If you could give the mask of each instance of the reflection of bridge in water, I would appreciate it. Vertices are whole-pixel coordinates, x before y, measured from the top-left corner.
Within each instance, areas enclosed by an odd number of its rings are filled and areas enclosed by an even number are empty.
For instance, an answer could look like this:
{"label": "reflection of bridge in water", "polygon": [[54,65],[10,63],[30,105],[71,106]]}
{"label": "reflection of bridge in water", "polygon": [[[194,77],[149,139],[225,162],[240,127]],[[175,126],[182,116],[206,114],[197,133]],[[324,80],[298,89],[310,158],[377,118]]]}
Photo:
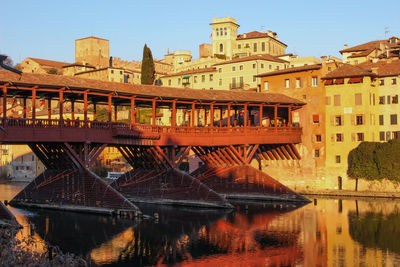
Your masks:
{"label": "reflection of bridge in water", "polygon": [[[4,130],[0,134],[0,142],[8,144],[27,144],[48,169],[39,176],[19,194],[14,198],[13,203],[52,208],[85,207],[95,207],[94,211],[122,209],[138,210],[125,196],[136,201],[149,201],[166,204],[176,204],[218,207],[231,207],[225,197],[268,199],[278,199],[288,201],[305,201],[307,200],[260,171],[250,167],[251,160],[287,160],[300,158],[295,146],[301,140],[301,128],[292,122],[292,112],[304,105],[300,101],[278,94],[247,92],[193,90],[115,83],[53,75],[25,74],[20,75],[6,71],[0,71],[0,85],[2,89],[3,109],[1,124]],[[89,169],[106,146],[115,146],[134,169],[121,177],[109,187]],[[205,164],[191,175],[181,172],[178,168],[191,151]],[[140,108],[151,110],[151,124],[137,124],[137,112]],[[16,116],[6,107],[9,99],[18,99],[23,105],[21,116]],[[130,111],[130,121],[125,123],[118,122],[118,107],[127,107]],[[96,111],[99,106],[106,106],[108,111],[108,122],[96,121]],[[47,104],[47,119],[37,118],[36,114],[39,100],[41,105]],[[157,125],[156,118],[161,111],[171,115],[164,126]],[[64,105],[67,100],[71,102],[71,120],[64,119]],[[75,108],[78,104],[83,106],[83,121],[75,118]],[[183,114],[185,124],[177,125],[177,113]],[[53,106],[56,102],[58,109],[58,118],[54,119]],[[92,109],[94,120],[87,119]]]}

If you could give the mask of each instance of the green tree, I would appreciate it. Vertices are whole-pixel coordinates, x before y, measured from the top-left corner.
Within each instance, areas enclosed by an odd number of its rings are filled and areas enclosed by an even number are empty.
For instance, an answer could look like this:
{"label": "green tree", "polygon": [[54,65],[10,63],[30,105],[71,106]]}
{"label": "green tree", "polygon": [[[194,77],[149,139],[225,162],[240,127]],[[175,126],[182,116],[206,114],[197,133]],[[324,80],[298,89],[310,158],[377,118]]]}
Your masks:
{"label": "green tree", "polygon": [[155,77],[155,70],[153,58],[150,48],[149,49],[145,43],[145,45],[143,51],[143,56],[141,70],[141,84],[153,84]]}

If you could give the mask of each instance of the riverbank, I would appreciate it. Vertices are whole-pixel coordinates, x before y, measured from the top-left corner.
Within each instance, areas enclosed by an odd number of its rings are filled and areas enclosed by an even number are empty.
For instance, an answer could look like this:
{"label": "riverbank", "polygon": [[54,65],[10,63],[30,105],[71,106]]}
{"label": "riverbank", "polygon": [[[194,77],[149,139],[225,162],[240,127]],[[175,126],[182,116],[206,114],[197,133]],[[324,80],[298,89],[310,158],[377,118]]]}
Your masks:
{"label": "riverbank", "polygon": [[308,196],[317,196],[338,197],[345,197],[366,198],[393,198],[400,199],[400,192],[385,192],[367,191],[363,191],[341,190],[299,190],[298,193],[303,195],[307,197]]}

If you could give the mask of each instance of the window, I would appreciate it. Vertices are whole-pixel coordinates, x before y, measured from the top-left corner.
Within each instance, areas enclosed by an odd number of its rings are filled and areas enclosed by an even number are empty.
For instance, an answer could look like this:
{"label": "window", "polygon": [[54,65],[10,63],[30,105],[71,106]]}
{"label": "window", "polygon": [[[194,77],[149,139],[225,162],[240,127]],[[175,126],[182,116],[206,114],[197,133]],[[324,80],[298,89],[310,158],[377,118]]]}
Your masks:
{"label": "window", "polygon": [[357,133],[357,141],[362,142],[360,141],[364,141],[364,133]]}
{"label": "window", "polygon": [[384,115],[379,115],[379,125],[384,125]]}
{"label": "window", "polygon": [[336,155],[335,158],[336,163],[340,163],[341,162],[341,158],[340,155]]}
{"label": "window", "polygon": [[285,88],[289,88],[290,86],[290,80],[289,79],[285,79]]}
{"label": "window", "polygon": [[32,161],[34,161],[34,155],[32,155]]}
{"label": "window", "polygon": [[194,76],[194,83],[197,83],[197,76]]}
{"label": "window", "polygon": [[396,85],[397,83],[397,82],[396,78],[393,78],[392,81],[392,85]]}
{"label": "window", "polygon": [[363,125],[364,123],[364,116],[362,115],[357,115],[356,118],[356,125]]}
{"label": "window", "polygon": [[253,82],[256,82],[256,76],[254,74],[253,78]]}
{"label": "window", "polygon": [[320,153],[319,149],[315,149],[314,152],[314,156],[315,158],[319,158],[320,154]]}
{"label": "window", "polygon": [[336,142],[343,142],[343,138],[344,140],[343,135],[342,133],[341,133],[337,133],[336,136]]}
{"label": "window", "polygon": [[114,72],[114,70],[111,70],[111,74],[115,73]]}
{"label": "window", "polygon": [[222,86],[222,79],[219,79],[219,86]]}
{"label": "window", "polygon": [[238,49],[241,49],[241,44],[238,44]]}
{"label": "window", "polygon": [[296,78],[296,88],[300,88],[301,86],[301,79],[300,78]]}
{"label": "window", "polygon": [[256,52],[257,52],[257,43],[254,43],[253,46],[253,51]]}
{"label": "window", "polygon": [[342,116],[335,116],[335,126],[342,126],[343,125]]}
{"label": "window", "polygon": [[321,135],[316,135],[315,138],[316,142],[321,142],[322,140],[322,139]]}
{"label": "window", "polygon": [[385,97],[384,96],[380,96],[379,99],[379,104],[385,104]]}
{"label": "window", "polygon": [[242,65],[241,66],[240,64],[239,69],[241,72],[244,68],[244,66]]}
{"label": "window", "polygon": [[220,44],[220,50],[219,48],[221,54],[222,52],[223,54],[223,44]]}
{"label": "window", "polygon": [[220,74],[222,72],[222,68],[219,68],[218,71]]}
{"label": "window", "polygon": [[380,79],[382,80],[379,80],[379,85],[382,86],[384,85],[384,79]]}
{"label": "window", "polygon": [[121,76],[122,75],[122,71],[120,71]]}
{"label": "window", "polygon": [[360,93],[356,93],[355,96],[355,105],[362,105],[362,94]]}
{"label": "window", "polygon": [[236,71],[236,67],[234,66],[232,66],[232,71]]}
{"label": "window", "polygon": [[391,132],[389,131],[387,132],[386,133],[386,141],[389,141],[391,136]]}
{"label": "window", "polygon": [[319,122],[319,114],[313,114],[313,122],[314,124],[318,124]]}
{"label": "window", "polygon": [[272,66],[273,65],[269,64],[269,70],[272,70]]}
{"label": "window", "polygon": [[264,67],[264,64],[261,64],[261,69],[265,68]]}
{"label": "window", "polygon": [[266,92],[269,88],[268,87],[268,81],[264,81],[264,89]]}
{"label": "window", "polygon": [[264,53],[265,49],[265,42],[262,42],[261,45],[262,47],[261,48]]}
{"label": "window", "polygon": [[391,125],[397,125],[397,114],[391,114],[390,117]]}
{"label": "window", "polygon": [[391,96],[388,95],[387,98],[387,104],[390,104],[391,102]]}
{"label": "window", "polygon": [[400,137],[400,131],[393,131],[392,134],[392,138],[395,139],[399,139]]}
{"label": "window", "polygon": [[209,77],[209,81],[213,81],[213,74],[210,74]]}
{"label": "window", "polygon": [[385,141],[385,132],[383,131],[381,132],[379,132],[380,137],[380,141]]}
{"label": "window", "polygon": [[341,104],[341,99],[340,95],[334,95],[334,106],[340,106]]}
{"label": "window", "polygon": [[394,95],[396,96],[392,96],[392,104],[398,104],[398,95]]}
{"label": "window", "polygon": [[253,69],[257,68],[256,67],[256,63],[253,63],[252,66]]}
{"label": "window", "polygon": [[168,85],[171,86],[171,79],[168,80]]}
{"label": "window", "polygon": [[330,105],[331,103],[331,97],[329,96],[328,95],[325,99],[325,103],[326,105]]}
{"label": "window", "polygon": [[178,78],[178,85],[182,84],[181,83],[181,78]]}
{"label": "window", "polygon": [[314,87],[318,86],[318,77],[312,77],[312,86]]}

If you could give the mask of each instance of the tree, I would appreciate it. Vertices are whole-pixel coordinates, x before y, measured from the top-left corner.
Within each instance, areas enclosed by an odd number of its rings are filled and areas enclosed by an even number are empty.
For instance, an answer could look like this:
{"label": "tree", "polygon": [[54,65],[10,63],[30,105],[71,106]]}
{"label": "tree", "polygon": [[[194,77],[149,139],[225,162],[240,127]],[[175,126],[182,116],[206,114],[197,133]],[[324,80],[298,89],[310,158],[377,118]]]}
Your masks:
{"label": "tree", "polygon": [[14,66],[13,60],[8,56],[4,54],[1,54],[0,56],[2,56],[6,57],[3,62],[3,64],[7,66],[12,67]]}
{"label": "tree", "polygon": [[155,70],[154,63],[151,51],[147,46],[146,43],[143,50],[143,56],[141,70],[141,84],[153,84],[155,77]]}

